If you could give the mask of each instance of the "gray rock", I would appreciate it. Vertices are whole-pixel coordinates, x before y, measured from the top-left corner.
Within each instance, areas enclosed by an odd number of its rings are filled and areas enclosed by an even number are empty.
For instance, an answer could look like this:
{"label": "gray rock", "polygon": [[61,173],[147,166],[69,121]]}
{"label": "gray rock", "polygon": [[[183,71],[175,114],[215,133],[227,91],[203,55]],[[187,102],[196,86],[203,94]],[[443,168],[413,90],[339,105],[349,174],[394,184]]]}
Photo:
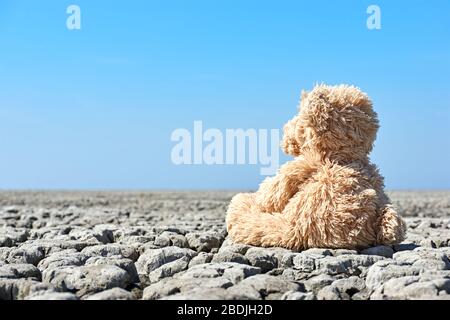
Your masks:
{"label": "gray rock", "polygon": [[287,267],[291,265],[293,270],[290,270],[291,268],[286,269],[284,275],[290,278],[302,279],[309,274],[313,276],[320,274],[336,275],[340,274],[349,275],[359,275],[366,271],[367,267],[384,258],[383,257],[377,256],[342,254],[337,256],[323,255],[316,254],[311,252],[307,253],[302,252],[302,253],[291,255],[285,255],[281,263],[282,266]]}
{"label": "gray rock", "polygon": [[333,249],[335,250],[331,250],[333,256],[337,257],[341,255],[355,255],[359,253],[355,250],[345,249]]}
{"label": "gray rock", "polygon": [[164,278],[174,276],[175,274],[187,269],[189,262],[190,257],[184,256],[179,259],[166,263],[161,266],[148,274],[148,279],[150,283],[153,283],[159,281]]}
{"label": "gray rock", "polygon": [[413,250],[419,246],[413,243],[401,243],[393,246],[395,252],[402,251],[409,251]]}
{"label": "gray rock", "polygon": [[311,277],[313,274],[309,272],[305,272],[291,268],[288,268],[284,269],[281,275],[284,278],[288,280],[295,281],[302,281]]}
{"label": "gray rock", "polygon": [[164,233],[166,233],[167,232],[163,232],[163,233],[156,237],[156,238],[154,241],[154,245],[158,246],[159,247],[166,247],[171,246],[171,241],[168,235]]}
{"label": "gray rock", "polygon": [[302,251],[303,256],[304,255],[323,256],[332,256],[333,254],[333,250],[329,249],[319,248],[312,248]]}
{"label": "gray rock", "polygon": [[27,229],[23,229],[8,227],[0,227],[0,247],[12,247],[18,245],[18,244],[27,240],[29,234]]}
{"label": "gray rock", "polygon": [[13,279],[18,278],[16,271],[13,268],[9,267],[11,265],[7,264],[2,264],[0,267],[0,279]]}
{"label": "gray rock", "polygon": [[43,281],[52,285],[59,289],[66,291],[76,292],[78,296],[98,292],[116,287],[125,288],[131,283],[129,274],[124,270],[116,266],[106,265],[91,265],[78,267],[74,266],[52,269],[48,269],[43,272]]}
{"label": "gray rock", "polygon": [[138,259],[139,255],[135,248],[129,245],[113,244],[107,244],[103,245],[99,245],[91,246],[84,248],[81,252],[86,255],[90,257],[99,256],[106,257],[117,256],[121,256],[124,258],[132,259],[130,260],[135,261]]}
{"label": "gray rock", "polygon": [[189,244],[185,236],[184,235],[173,232],[167,231],[165,231],[155,238],[154,244],[161,247],[170,246],[176,246],[184,248],[188,248]]}
{"label": "gray rock", "polygon": [[45,257],[45,253],[43,249],[38,246],[30,245],[24,245],[20,247],[12,250],[9,253],[7,260],[10,263],[16,263],[31,264],[36,265]]}
{"label": "gray rock", "polygon": [[422,270],[448,270],[449,268],[449,263],[444,261],[438,260],[432,260],[420,259],[416,261],[411,265],[414,267],[420,268]]}
{"label": "gray rock", "polygon": [[413,266],[421,268],[425,270],[427,269],[446,270],[450,269],[450,262],[446,254],[442,251],[438,249],[426,248],[420,247],[410,251],[404,251],[396,252],[393,256],[394,259],[402,263],[412,264]]}
{"label": "gray rock", "polygon": [[111,231],[102,229],[95,230],[83,228],[72,228],[66,237],[62,237],[62,239],[75,240],[93,242],[97,242],[98,244],[105,243],[109,243],[113,241],[113,236]]}
{"label": "gray rock", "polygon": [[160,234],[166,231],[179,234],[184,235],[188,232],[182,228],[180,228],[172,226],[167,226],[167,225],[165,226],[158,226],[153,228],[153,231],[159,234]]}
{"label": "gray rock", "polygon": [[211,262],[214,256],[213,254],[204,252],[200,252],[189,261],[189,265],[188,266],[189,268],[195,265],[197,265]]}
{"label": "gray rock", "polygon": [[233,252],[238,253],[242,255],[245,255],[248,249],[252,248],[252,246],[244,244],[234,243],[233,242],[230,238],[228,238],[223,241],[222,245],[219,249],[219,253],[223,251]]}
{"label": "gray rock", "polygon": [[261,248],[250,248],[246,253],[245,257],[246,257],[252,266],[259,267],[263,273],[272,270],[278,266],[278,260],[276,257],[274,252],[269,249]]}
{"label": "gray rock", "polygon": [[221,288],[196,288],[187,292],[174,294],[167,297],[161,298],[164,300],[234,300],[234,299],[238,300],[242,299],[242,295],[236,295],[231,293],[225,289]]}
{"label": "gray rock", "polygon": [[316,294],[321,289],[329,285],[335,281],[336,279],[329,275],[325,274],[320,274],[318,275],[313,277],[303,282],[306,289],[315,293]]}
{"label": "gray rock", "polygon": [[406,276],[419,275],[421,270],[420,268],[412,267],[411,265],[405,264],[390,260],[385,261],[380,261],[371,266],[368,270],[366,280],[366,285],[368,288],[373,290],[382,285],[387,281],[393,278],[398,278]]}
{"label": "gray rock", "polygon": [[48,256],[56,252],[68,249],[73,249],[77,251],[81,251],[84,248],[94,245],[98,245],[98,241],[92,242],[88,241],[60,239],[40,239],[36,240],[29,240],[20,245],[19,249],[23,248],[27,250],[38,250],[43,252],[44,256]]}
{"label": "gray rock", "polygon": [[0,265],[6,264],[8,262],[6,261],[9,255],[9,254],[13,249],[14,248],[4,247],[0,247]]}
{"label": "gray rock", "polygon": [[131,282],[134,283],[139,281],[139,277],[134,262],[130,259],[120,257],[122,256],[116,257],[93,257],[88,259],[85,264],[86,266],[93,265],[111,265],[116,266],[124,270],[128,273]]}
{"label": "gray rock", "polygon": [[214,248],[219,248],[224,239],[220,233],[214,232],[194,232],[186,234],[186,238],[189,244],[190,248],[199,252],[201,251],[210,252]]}
{"label": "gray rock", "polygon": [[353,295],[351,298],[353,300],[369,300],[371,295],[372,291],[366,287],[366,288],[361,291],[358,292],[354,294]]}
{"label": "gray rock", "polygon": [[352,298],[355,294],[362,291],[366,289],[366,286],[364,280],[356,276],[352,276],[348,278],[339,279],[335,281],[330,285],[325,287],[318,291],[317,296],[318,300],[348,300]]}
{"label": "gray rock", "polygon": [[0,300],[19,300],[23,299],[29,295],[42,290],[48,290],[49,286],[38,281],[33,279],[0,279]]}
{"label": "gray rock", "polygon": [[55,240],[61,237],[62,236],[66,236],[70,232],[72,228],[68,226],[51,227],[41,226],[40,228],[36,229],[31,229],[29,232],[29,240]]}
{"label": "gray rock", "polygon": [[139,254],[141,255],[145,253],[146,251],[151,250],[157,249],[161,249],[161,247],[156,245],[155,245],[153,241],[149,242],[139,246]]}
{"label": "gray rock", "polygon": [[118,226],[113,224],[98,224],[100,225],[95,225],[93,229],[94,235],[99,241],[106,244],[106,243],[110,243],[114,242],[114,232],[118,230]]}
{"label": "gray rock", "polygon": [[52,290],[48,290],[48,291],[39,292],[34,294],[32,294],[26,297],[25,300],[79,300],[79,299],[75,294],[67,292],[57,292]]}
{"label": "gray rock", "polygon": [[266,273],[266,274],[276,276],[282,276],[282,275],[285,270],[284,268],[276,268],[271,270],[267,272]]}
{"label": "gray rock", "polygon": [[231,295],[236,297],[239,296],[243,296],[246,298],[244,299],[253,300],[261,300],[262,296],[261,295],[257,289],[249,285],[236,285],[227,289],[227,290]]}
{"label": "gray rock", "polygon": [[41,271],[50,268],[54,268],[66,266],[80,266],[84,264],[88,258],[88,256],[82,253],[78,252],[74,249],[67,249],[54,253],[40,261],[37,266]]}
{"label": "gray rock", "polygon": [[365,269],[384,258],[379,256],[365,255],[354,255],[344,254],[336,257],[324,257],[324,258],[315,260],[316,267],[317,273],[325,273],[331,275],[343,274],[348,275],[359,275],[365,271]]}
{"label": "gray rock", "polygon": [[375,247],[368,248],[366,249],[361,251],[362,254],[370,255],[374,255],[381,256],[388,258],[392,258],[394,251],[391,247],[387,246],[377,246]]}
{"label": "gray rock", "polygon": [[246,289],[250,288],[258,292],[261,298],[264,298],[271,294],[278,293],[282,294],[289,291],[300,291],[305,292],[304,288],[301,284],[294,282],[278,277],[272,276],[265,274],[259,274],[247,278],[243,280],[233,287],[233,291],[237,292],[241,289],[244,293]]}
{"label": "gray rock", "polygon": [[201,288],[203,290],[213,288],[227,288],[232,286],[233,284],[229,279],[222,277],[217,277],[215,278],[189,278],[185,279],[171,278],[165,278],[160,281],[150,285],[144,289],[143,296],[142,298],[145,300],[153,300],[172,295],[178,293],[182,293],[189,292],[197,288]]}
{"label": "gray rock", "polygon": [[279,264],[279,267],[284,268],[293,268],[294,266],[293,260],[296,255],[298,255],[298,253],[287,253],[281,257],[280,256],[278,260]]}
{"label": "gray rock", "polygon": [[296,252],[282,248],[266,248],[270,253],[274,255],[274,256],[278,262],[278,266],[276,267],[283,267],[282,264],[283,260],[288,259],[289,259],[290,256],[297,254],[297,252]]}
{"label": "gray rock", "polygon": [[223,273],[223,277],[230,279],[230,281],[234,284],[241,282],[242,280],[247,278],[261,273],[261,269],[257,267],[252,267],[240,264],[237,266],[233,266],[230,268],[225,269]]}
{"label": "gray rock", "polygon": [[309,292],[305,293],[306,292],[292,291],[288,291],[282,295],[280,299],[283,300],[313,300],[315,299],[315,295],[313,293]]}
{"label": "gray rock", "polygon": [[433,299],[443,293],[450,293],[450,278],[438,278],[431,280],[425,280],[418,276],[405,276],[388,280],[382,287],[377,290],[371,298],[374,299],[414,299],[424,298],[429,299]]}
{"label": "gray rock", "polygon": [[135,298],[132,293],[121,288],[112,288],[89,296],[85,299],[88,300],[135,300]]}
{"label": "gray rock", "polygon": [[323,256],[318,256],[314,257],[314,256],[301,253],[296,255],[292,258],[293,268],[300,271],[301,272],[306,272],[308,273],[313,271],[316,267],[316,258],[320,258]]}
{"label": "gray rock", "polygon": [[145,279],[152,272],[159,268],[165,264],[172,262],[179,259],[185,258],[187,263],[191,260],[190,259],[196,255],[194,251],[186,248],[172,247],[164,247],[166,248],[154,249],[150,249],[145,251],[139,258],[136,263],[136,267],[139,275],[142,275]]}
{"label": "gray rock", "polygon": [[205,278],[209,278],[224,277],[228,279],[233,283],[237,283],[248,277],[261,273],[261,268],[230,262],[225,263],[214,263],[198,265],[192,267],[176,276],[180,279]]}
{"label": "gray rock", "polygon": [[7,264],[0,267],[0,278],[8,278],[12,279],[23,278],[34,278],[38,280],[42,279],[41,278],[41,274],[38,268],[31,264]]}
{"label": "gray rock", "polygon": [[[408,286],[412,284],[417,284],[421,278],[418,276],[406,276],[401,278],[389,279],[383,286],[383,290],[384,295],[392,297],[399,298],[403,295],[402,292]],[[427,294],[431,293],[432,295],[437,295],[437,289],[433,286],[432,288],[429,287],[430,283],[424,288],[426,289],[425,292]],[[422,288],[421,292],[417,292],[421,295],[424,293]],[[417,293],[413,294],[417,297]],[[431,292],[430,291],[431,288]]]}
{"label": "gray rock", "polygon": [[137,243],[144,243],[155,240],[156,236],[151,228],[146,227],[142,226],[130,226],[126,227],[121,227],[113,232],[114,240],[115,243],[122,243],[126,244]]}
{"label": "gray rock", "polygon": [[343,298],[337,288],[333,286],[327,286],[320,290],[319,291],[317,294],[317,300],[342,300]]}
{"label": "gray rock", "polygon": [[[154,245],[155,236],[129,236],[118,239],[115,243],[119,244],[128,245],[135,247],[139,247],[145,244],[150,244]],[[157,247],[155,244],[155,248]]]}
{"label": "gray rock", "polygon": [[250,264],[249,260],[243,255],[239,253],[227,250],[223,250],[218,252],[218,253],[214,255],[211,261],[214,263],[228,262],[232,262],[244,264]]}

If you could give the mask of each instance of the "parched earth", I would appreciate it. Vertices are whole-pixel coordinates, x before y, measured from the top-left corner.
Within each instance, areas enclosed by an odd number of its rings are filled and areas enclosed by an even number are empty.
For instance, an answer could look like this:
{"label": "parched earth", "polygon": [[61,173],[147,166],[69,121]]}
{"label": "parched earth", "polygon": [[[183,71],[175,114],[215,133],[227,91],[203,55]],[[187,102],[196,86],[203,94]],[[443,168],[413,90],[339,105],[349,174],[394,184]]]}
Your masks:
{"label": "parched earth", "polygon": [[450,192],[391,192],[390,196],[408,224],[407,241],[394,247],[382,246],[370,248],[359,252],[351,250],[311,249],[300,253],[278,248],[260,248],[231,243],[227,236],[224,222],[225,212],[233,192],[16,192],[2,191],[0,195],[0,299],[281,299],[307,300],[314,299],[450,299]]}

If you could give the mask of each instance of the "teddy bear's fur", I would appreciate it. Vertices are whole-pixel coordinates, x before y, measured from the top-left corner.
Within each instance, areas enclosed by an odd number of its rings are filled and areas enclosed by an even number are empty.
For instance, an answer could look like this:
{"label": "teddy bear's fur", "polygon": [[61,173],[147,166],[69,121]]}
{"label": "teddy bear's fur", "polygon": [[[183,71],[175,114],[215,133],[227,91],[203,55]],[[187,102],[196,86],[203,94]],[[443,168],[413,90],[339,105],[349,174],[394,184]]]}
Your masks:
{"label": "teddy bear's fur", "polygon": [[298,250],[314,247],[359,249],[380,244],[390,245],[403,241],[405,233],[405,223],[393,208],[388,197],[384,192],[384,182],[376,166],[369,161],[368,155],[372,149],[378,127],[377,114],[373,111],[371,101],[367,95],[354,86],[342,85],[334,86],[318,85],[310,92],[302,92],[299,113],[284,126],[284,134],[281,144],[283,150],[296,158],[284,164],[275,176],[265,179],[256,193],[240,193],[233,197],[228,209],[226,221],[229,235],[234,241],[252,245],[268,247],[275,246]]}

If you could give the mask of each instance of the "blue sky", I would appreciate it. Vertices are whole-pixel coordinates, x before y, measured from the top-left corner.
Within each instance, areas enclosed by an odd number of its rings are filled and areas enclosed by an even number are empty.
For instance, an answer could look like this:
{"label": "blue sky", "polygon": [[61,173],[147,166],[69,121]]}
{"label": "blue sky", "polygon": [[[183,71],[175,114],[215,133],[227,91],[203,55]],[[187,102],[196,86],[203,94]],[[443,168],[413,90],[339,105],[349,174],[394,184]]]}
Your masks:
{"label": "blue sky", "polygon": [[[204,189],[254,189],[263,178],[258,165],[175,166],[169,155],[175,143],[170,140],[171,132],[177,128],[193,129],[193,120],[202,120],[205,128],[280,128],[295,112],[301,89],[310,89],[316,82],[356,84],[371,96],[382,124],[371,157],[379,166],[389,189],[450,189],[450,1],[303,1],[225,0],[103,1],[99,0],[43,1],[0,0],[0,188],[137,189],[197,188]],[[381,7],[381,30],[366,29],[367,8],[372,3]],[[81,30],[68,30],[66,9],[71,3],[81,7]]]}

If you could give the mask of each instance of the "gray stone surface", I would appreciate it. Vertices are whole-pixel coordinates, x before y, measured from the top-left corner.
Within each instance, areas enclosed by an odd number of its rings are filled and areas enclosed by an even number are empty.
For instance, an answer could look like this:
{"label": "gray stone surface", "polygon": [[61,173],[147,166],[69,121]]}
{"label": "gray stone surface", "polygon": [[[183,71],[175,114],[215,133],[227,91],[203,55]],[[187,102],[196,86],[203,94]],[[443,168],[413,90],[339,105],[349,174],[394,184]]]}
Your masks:
{"label": "gray stone surface", "polygon": [[288,291],[282,295],[280,299],[283,300],[315,300],[315,295],[311,292],[306,292],[292,291]]}
{"label": "gray stone surface", "polygon": [[361,254],[371,255],[375,255],[384,257],[388,258],[392,258],[394,251],[392,247],[388,246],[377,246],[369,248],[368,248],[361,251]]}
{"label": "gray stone surface", "polygon": [[49,291],[45,291],[32,294],[28,295],[25,299],[26,300],[79,300],[79,296],[78,298],[75,294],[68,292],[58,292],[51,290],[47,290]]}
{"label": "gray stone surface", "polygon": [[211,261],[214,263],[227,262],[234,262],[244,264],[250,264],[250,262],[247,257],[239,253],[231,251],[232,250],[222,250],[213,256]]}
{"label": "gray stone surface", "polygon": [[237,293],[242,290],[242,292],[251,291],[257,292],[259,294],[259,298],[266,298],[271,295],[273,296],[278,295],[280,299],[283,294],[289,291],[304,291],[304,287],[300,284],[293,281],[286,280],[281,278],[265,274],[260,274],[244,279],[234,286],[232,291]]}
{"label": "gray stone surface", "polygon": [[207,263],[211,262],[215,255],[211,253],[200,252],[189,261],[188,267],[191,267],[195,265]]}
{"label": "gray stone surface", "polygon": [[200,251],[210,252],[213,248],[219,248],[224,239],[223,235],[217,232],[193,232],[186,234],[186,238],[190,247],[195,250]]}
{"label": "gray stone surface", "polygon": [[225,213],[233,192],[24,192],[0,191],[0,299],[56,300],[203,299],[262,299],[305,300],[336,299],[340,300],[395,299],[450,299],[450,192],[389,192],[399,212],[404,215],[408,228],[407,237],[403,243],[393,246],[377,246],[360,250],[314,248],[299,252],[278,248],[259,248],[232,242],[227,236],[225,226]]}
{"label": "gray stone surface", "polygon": [[257,267],[253,267],[245,264],[241,264],[232,262],[226,262],[222,263],[212,263],[206,264],[196,265],[184,272],[176,276],[181,279],[204,278],[209,278],[224,277],[231,281],[234,284],[238,283],[244,279],[255,275],[260,273],[261,269]]}
{"label": "gray stone surface", "polygon": [[261,268],[261,271],[264,272],[270,271],[278,266],[278,260],[273,250],[265,248],[258,248],[254,247],[256,248],[251,248],[247,250],[245,256],[248,260],[251,265],[257,267]]}
{"label": "gray stone surface", "polygon": [[124,270],[128,273],[130,280],[133,283],[139,282],[139,278],[136,267],[134,263],[131,259],[123,258],[121,256],[114,257],[92,257],[85,261],[85,266],[96,265],[105,265],[116,266]]}
{"label": "gray stone surface", "polygon": [[135,300],[135,299],[134,295],[130,292],[121,288],[113,288],[111,289],[105,290],[98,293],[93,294],[87,297],[86,300]]}
{"label": "gray stone surface", "polygon": [[81,252],[89,257],[98,256],[107,257],[116,256],[120,256],[124,258],[128,258],[134,261],[136,261],[139,256],[137,249],[130,245],[116,244],[106,244],[104,245],[99,245],[91,246],[84,248]]}
{"label": "gray stone surface", "polygon": [[41,273],[38,268],[31,264],[17,264],[14,263],[10,264],[5,264],[0,267],[0,278],[8,278],[12,279],[23,278],[34,278],[40,281],[41,277]]}
{"label": "gray stone surface", "polygon": [[140,256],[136,263],[137,270],[142,282],[146,283],[150,282],[150,283],[158,281],[163,278],[172,276],[177,273],[184,270],[188,267],[189,262],[197,253],[190,249],[172,246],[156,249],[148,249]]}
{"label": "gray stone surface", "polygon": [[126,288],[131,282],[130,277],[126,270],[123,269],[114,265],[89,265],[85,266],[73,266],[51,269],[46,269],[43,273],[43,282],[51,285],[63,291],[75,292],[80,296],[105,290],[116,287]]}
{"label": "gray stone surface", "polygon": [[359,293],[363,293],[367,292],[366,285],[364,280],[356,276],[351,276],[347,278],[344,278],[333,281],[330,285],[323,288],[318,291],[317,295],[317,299],[322,300],[350,300],[355,294]]}
{"label": "gray stone surface", "polygon": [[179,293],[185,294],[194,290],[198,288],[209,289],[221,288],[224,289],[231,287],[233,284],[229,279],[225,277],[217,276],[218,277],[204,278],[195,278],[191,277],[185,278],[177,278],[175,277],[162,279],[162,280],[156,283],[150,285],[145,288],[143,292],[143,300],[151,300],[160,299]]}

